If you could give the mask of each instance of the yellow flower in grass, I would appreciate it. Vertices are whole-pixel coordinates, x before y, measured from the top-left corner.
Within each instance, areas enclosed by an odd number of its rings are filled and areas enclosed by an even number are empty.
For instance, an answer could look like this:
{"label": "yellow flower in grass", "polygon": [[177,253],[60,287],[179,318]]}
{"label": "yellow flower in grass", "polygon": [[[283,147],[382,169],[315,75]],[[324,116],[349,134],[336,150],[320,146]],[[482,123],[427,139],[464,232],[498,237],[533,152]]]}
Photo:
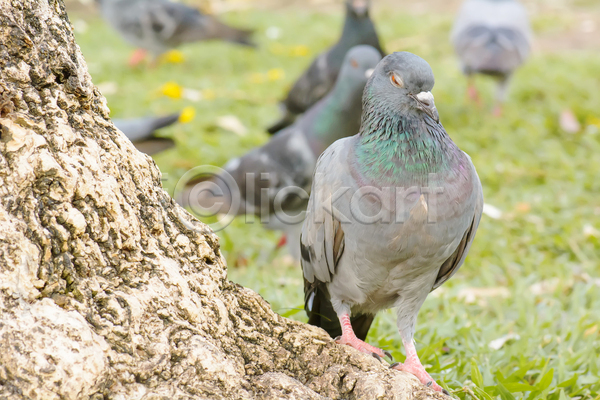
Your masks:
{"label": "yellow flower in grass", "polygon": [[213,100],[216,98],[216,93],[214,90],[210,89],[206,89],[202,90],[202,95],[203,99],[208,101]]}
{"label": "yellow flower in grass", "polygon": [[182,123],[186,123],[190,122],[195,118],[196,112],[194,108],[190,106],[188,106],[183,109],[179,117],[179,122]]}
{"label": "yellow flower in grass", "polygon": [[181,51],[175,50],[171,50],[161,56],[161,62],[165,63],[169,63],[178,64],[182,63],[185,61],[185,57]]}
{"label": "yellow flower in grass", "polygon": [[279,68],[275,68],[273,69],[272,69],[267,72],[267,76],[269,81],[277,81],[282,79],[285,77],[285,73],[283,69]]}
{"label": "yellow flower in grass", "polygon": [[293,57],[304,57],[308,56],[309,52],[310,52],[308,46],[304,45],[299,45],[297,46],[293,46],[290,50],[289,54]]}
{"label": "yellow flower in grass", "polygon": [[285,53],[286,53],[286,47],[280,43],[276,43],[278,42],[270,44],[268,48],[271,53],[275,55],[281,55]]}
{"label": "yellow flower in grass", "polygon": [[586,121],[588,125],[592,125],[596,127],[600,128],[600,118],[593,116],[588,116],[586,120]]}
{"label": "yellow flower in grass", "polygon": [[176,83],[171,81],[166,83],[161,87],[160,91],[162,95],[175,99],[180,99],[182,96],[183,92],[183,88]]}
{"label": "yellow flower in grass", "polygon": [[261,84],[265,82],[265,78],[264,74],[258,73],[253,73],[250,77],[250,79],[251,83],[256,84]]}

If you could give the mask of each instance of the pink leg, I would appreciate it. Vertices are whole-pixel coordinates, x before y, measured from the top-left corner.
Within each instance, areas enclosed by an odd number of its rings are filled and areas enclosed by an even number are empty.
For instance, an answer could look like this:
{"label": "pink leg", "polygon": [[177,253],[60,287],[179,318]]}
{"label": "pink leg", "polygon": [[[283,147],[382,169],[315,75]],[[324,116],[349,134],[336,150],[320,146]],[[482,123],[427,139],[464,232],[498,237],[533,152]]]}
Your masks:
{"label": "pink leg", "polygon": [[439,386],[427,372],[418,357],[416,349],[412,340],[408,341],[402,340],[407,354],[407,357],[404,364],[398,363],[392,368],[402,371],[410,373],[414,375],[425,385],[437,391],[448,393],[440,386]]}
{"label": "pink leg", "polygon": [[140,64],[146,57],[147,51],[143,49],[139,48],[141,49],[136,49],[131,56],[129,60],[128,64],[130,67],[134,67]]}
{"label": "pink leg", "polygon": [[493,111],[493,115],[496,117],[501,117],[503,113],[503,108],[501,104],[499,103],[495,105]]}
{"label": "pink leg", "polygon": [[481,100],[478,91],[475,86],[472,82],[469,82],[467,90],[467,92],[469,99],[478,105],[481,105]]}
{"label": "pink leg", "polygon": [[348,345],[364,353],[369,354],[375,354],[382,358],[386,355],[382,350],[364,342],[356,337],[355,333],[353,331],[352,326],[350,320],[350,316],[346,313],[339,317],[342,330],[342,336],[335,340],[339,344],[343,344]]}
{"label": "pink leg", "polygon": [[285,235],[283,235],[278,242],[276,248],[278,249],[286,245],[287,243],[287,236]]}

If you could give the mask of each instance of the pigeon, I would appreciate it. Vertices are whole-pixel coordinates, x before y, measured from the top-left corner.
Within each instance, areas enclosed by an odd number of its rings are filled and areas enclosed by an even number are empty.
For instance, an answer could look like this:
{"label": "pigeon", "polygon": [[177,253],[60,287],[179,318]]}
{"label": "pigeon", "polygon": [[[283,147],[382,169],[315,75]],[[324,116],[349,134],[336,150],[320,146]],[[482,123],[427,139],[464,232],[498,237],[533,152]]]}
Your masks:
{"label": "pigeon", "polygon": [[155,131],[162,128],[170,126],[179,120],[180,114],[176,113],[168,116],[160,117],[148,117],[132,119],[117,119],[113,120],[114,125],[121,131],[131,140],[138,150],[150,155],[172,148],[175,144],[172,139],[154,136]]}
{"label": "pigeon", "polygon": [[285,99],[280,105],[282,113],[281,119],[266,130],[273,135],[292,123],[298,115],[303,113],[328,93],[333,87],[341,68],[344,55],[354,46],[364,44],[376,48],[382,57],[386,55],[382,49],[373,23],[369,15],[370,0],[346,0],[346,17],[341,37],[336,44],[326,51],[318,55],[311,65],[295,83]]}
{"label": "pigeon", "polygon": [[449,279],[463,263],[474,238],[482,214],[483,200],[481,183],[469,156],[458,148],[448,135],[440,122],[431,91],[434,85],[434,76],[428,62],[406,51],[387,55],[378,65],[366,85],[363,98],[362,121],[359,134],[336,141],[319,157],[301,236],[301,263],[304,277],[305,307],[310,324],[322,327],[338,342],[379,358],[390,354],[364,342],[375,314],[381,310],[397,306],[397,324],[407,357],[405,362],[392,365],[395,369],[412,373],[424,384],[438,391],[443,391],[427,372],[419,360],[413,339],[418,312],[429,293]]}
{"label": "pigeon", "polygon": [[212,16],[203,14],[198,10],[187,5],[166,0],[96,0],[100,5],[103,17],[107,20],[109,24],[119,32],[126,41],[140,48],[131,58],[130,65],[136,65],[145,58],[146,51],[150,51],[156,57],[185,43],[211,39],[219,39],[243,45],[254,46],[250,39],[251,31],[234,28],[227,25]]}
{"label": "pigeon", "polygon": [[[269,229],[284,231],[289,252],[295,259],[299,260],[299,235],[317,158],[329,145],[339,138],[358,132],[362,105],[362,93],[368,78],[381,58],[379,52],[371,46],[361,45],[352,48],[345,56],[339,78],[334,88],[327,96],[312,107],[297,121],[274,136],[263,146],[252,150],[241,157],[230,160],[224,167],[224,171],[210,179],[190,180],[179,202],[193,211],[209,209],[221,202],[221,209],[214,210],[218,214],[256,214]],[[240,199],[239,208],[234,205]]]}
{"label": "pigeon", "polygon": [[495,99],[494,115],[500,115],[502,111],[502,105],[506,99],[509,79],[514,71],[525,62],[530,52],[532,34],[527,14],[525,9],[517,0],[466,0],[459,12],[454,25],[451,38],[461,63],[462,69],[469,79],[468,95],[473,100],[479,103],[479,96],[473,84],[472,74],[481,74],[493,76],[498,79],[498,87]]}

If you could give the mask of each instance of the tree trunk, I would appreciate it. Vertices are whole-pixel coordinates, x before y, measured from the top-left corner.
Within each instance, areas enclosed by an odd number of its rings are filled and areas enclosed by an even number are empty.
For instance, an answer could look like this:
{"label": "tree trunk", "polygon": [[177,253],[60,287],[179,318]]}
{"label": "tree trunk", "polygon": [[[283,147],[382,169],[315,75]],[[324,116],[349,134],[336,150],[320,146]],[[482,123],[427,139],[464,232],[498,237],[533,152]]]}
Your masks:
{"label": "tree trunk", "polygon": [[0,350],[0,399],[270,399],[283,398],[312,399],[441,398],[409,375],[388,369],[373,358],[334,343],[324,331],[278,316],[259,295],[227,280],[225,260],[220,255],[218,237],[176,204],[161,187],[161,174],[151,158],[141,153],[111,124],[106,101],[92,83],[83,58],[73,38],[72,29],[61,0],[0,0]]}

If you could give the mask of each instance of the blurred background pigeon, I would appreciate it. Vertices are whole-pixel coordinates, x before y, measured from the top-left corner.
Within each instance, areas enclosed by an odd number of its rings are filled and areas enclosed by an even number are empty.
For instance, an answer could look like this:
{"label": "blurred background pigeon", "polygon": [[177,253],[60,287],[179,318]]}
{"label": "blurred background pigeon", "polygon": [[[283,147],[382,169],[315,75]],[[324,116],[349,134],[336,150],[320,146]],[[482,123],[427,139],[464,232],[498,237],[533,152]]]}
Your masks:
{"label": "blurred background pigeon", "polygon": [[333,87],[341,68],[344,55],[354,46],[363,44],[372,46],[378,50],[382,57],[386,55],[380,44],[376,30],[369,14],[370,0],[346,0],[346,15],[342,35],[336,44],[326,51],[318,55],[311,65],[295,83],[285,99],[280,104],[282,115],[280,120],[267,129],[269,133],[273,134],[293,123],[297,115],[304,112],[329,92]]}
{"label": "blurred background pigeon", "polygon": [[132,119],[112,119],[115,126],[125,134],[130,139],[137,149],[149,155],[155,154],[168,149],[174,147],[175,143],[171,138],[159,137],[155,135],[156,131],[160,129],[175,124],[179,119],[180,113],[170,115],[161,117],[147,117]]}
{"label": "blurred background pigeon", "polygon": [[336,342],[352,346],[362,352],[383,357],[386,352],[363,342],[375,315],[380,310],[397,306],[397,324],[407,357],[404,364],[398,363],[392,367],[413,374],[424,384],[438,391],[443,391],[427,372],[418,357],[413,340],[417,315],[428,294],[449,279],[461,266],[468,252],[481,218],[483,202],[481,183],[469,156],[458,148],[440,124],[431,89],[435,83],[433,73],[427,62],[414,54],[403,52],[389,55],[377,66],[364,91],[362,123],[359,134],[336,142],[323,153],[318,162],[306,217],[301,235],[301,260],[305,282],[305,307],[311,324],[322,327],[333,337],[341,335]]}
{"label": "blurred background pigeon", "polygon": [[139,48],[132,56],[129,63],[132,67],[138,64],[145,58],[147,51],[153,53],[155,59],[162,54],[185,43],[213,39],[223,40],[247,46],[254,46],[250,39],[252,31],[230,27],[212,16],[204,14],[196,9],[180,3],[175,3],[168,0],[96,0],[100,5],[104,19],[119,32],[126,41]]}
{"label": "blurred background pigeon", "polygon": [[479,97],[472,78],[473,74],[484,74],[498,78],[498,87],[495,99],[494,115],[500,115],[502,103],[506,100],[509,79],[516,68],[523,64],[530,53],[531,31],[527,14],[525,8],[515,0],[467,0],[463,4],[456,19],[452,33],[452,41],[459,57],[463,72],[467,75],[469,80],[468,95],[473,100],[479,102]]}
{"label": "blurred background pigeon", "polygon": [[[238,194],[224,173],[208,181],[190,181],[182,197],[177,201],[193,209],[197,205],[208,209],[222,202],[221,213],[228,213],[237,198],[241,199],[240,207],[235,214],[255,214],[261,217],[261,222],[268,218],[267,228],[285,231],[290,253],[299,260],[299,234],[303,218],[290,218],[301,214],[305,211],[317,158],[335,140],[358,132],[362,105],[362,92],[369,76],[381,58],[379,51],[370,46],[362,45],[351,49],[344,59],[340,76],[334,88],[327,96],[312,107],[291,126],[280,132],[264,145],[239,158],[232,159],[223,168],[232,177],[239,190]],[[224,195],[219,195],[215,190],[215,184]],[[284,192],[290,188],[292,192]]]}

